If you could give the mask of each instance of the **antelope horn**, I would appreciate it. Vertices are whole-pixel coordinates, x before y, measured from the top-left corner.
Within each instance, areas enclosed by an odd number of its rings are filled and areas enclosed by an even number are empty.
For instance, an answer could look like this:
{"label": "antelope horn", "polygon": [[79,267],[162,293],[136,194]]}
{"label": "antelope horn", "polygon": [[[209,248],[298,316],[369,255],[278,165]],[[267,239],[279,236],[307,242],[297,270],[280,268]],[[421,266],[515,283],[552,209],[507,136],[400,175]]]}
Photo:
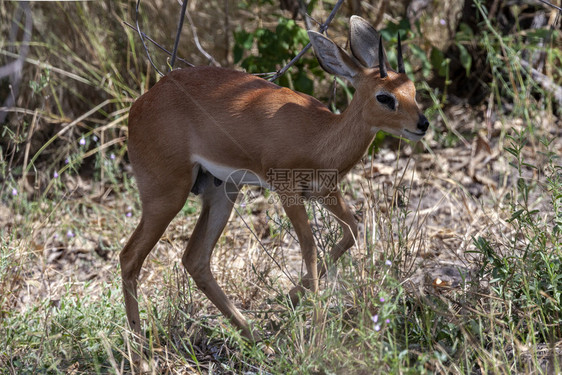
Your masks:
{"label": "antelope horn", "polygon": [[398,72],[401,73],[405,73],[405,69],[404,64],[402,52],[401,43],[400,33],[398,33]]}
{"label": "antelope horn", "polygon": [[387,73],[385,60],[383,46],[382,40],[382,36],[381,34],[379,41],[379,69],[381,78],[385,78],[387,77]]}

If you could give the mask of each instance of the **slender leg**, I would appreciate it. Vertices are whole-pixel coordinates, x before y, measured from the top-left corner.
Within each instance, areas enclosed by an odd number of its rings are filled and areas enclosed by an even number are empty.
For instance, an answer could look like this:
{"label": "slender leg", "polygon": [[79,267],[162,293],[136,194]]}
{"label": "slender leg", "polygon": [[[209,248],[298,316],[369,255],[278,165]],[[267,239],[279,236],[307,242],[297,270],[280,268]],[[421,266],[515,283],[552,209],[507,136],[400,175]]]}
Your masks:
{"label": "slender leg", "polygon": [[[142,184],[139,184],[143,206],[142,218],[136,229],[120,254],[120,261],[126,312],[129,324],[134,333],[141,338],[141,330],[137,294],[137,279],[144,261],[165,230],[168,225],[182,207],[188,195],[188,188],[184,186],[171,184],[166,186],[161,186],[160,195],[143,196]],[[140,361],[140,357],[136,352],[133,361],[136,365]]]}
{"label": "slender leg", "polygon": [[301,252],[306,265],[307,273],[302,282],[316,294],[318,291],[318,281],[317,258],[316,248],[312,231],[305,206],[302,203],[292,204],[287,199],[284,205],[283,203],[283,207],[293,226],[297,235],[301,248]]}
{"label": "slender leg", "polygon": [[230,216],[234,202],[238,194],[238,188],[233,184],[225,182],[219,186],[208,182],[202,192],[202,208],[200,216],[182,258],[182,262],[198,287],[223,314],[230,319],[232,323],[240,329],[245,337],[252,341],[259,341],[259,337],[252,331],[245,318],[229,299],[220,287],[211,273],[210,262],[213,249],[221,234]]}
{"label": "slender leg", "polygon": [[[343,232],[343,238],[331,248],[329,257],[324,264],[320,264],[320,268],[318,272],[318,277],[322,277],[326,271],[326,264],[330,265],[334,263],[351,247],[355,244],[357,233],[357,225],[354,216],[341,195],[340,191],[335,191],[326,197],[324,205],[340,222]],[[305,289],[311,287],[311,276],[307,274],[302,280],[302,285],[295,286],[289,293],[292,302],[296,305],[299,301]]]}

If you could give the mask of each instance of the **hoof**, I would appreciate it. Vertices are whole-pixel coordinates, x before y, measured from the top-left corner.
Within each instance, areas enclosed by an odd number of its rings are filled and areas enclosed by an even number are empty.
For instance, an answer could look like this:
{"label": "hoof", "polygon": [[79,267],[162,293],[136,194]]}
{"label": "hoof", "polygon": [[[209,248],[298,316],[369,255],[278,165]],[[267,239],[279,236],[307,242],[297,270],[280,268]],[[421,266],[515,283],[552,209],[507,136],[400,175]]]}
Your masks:
{"label": "hoof", "polygon": [[289,293],[289,297],[293,306],[297,306],[300,302],[301,298],[303,297],[306,292],[307,289],[302,286],[294,286]]}
{"label": "hoof", "polygon": [[146,359],[141,358],[140,356],[135,354],[132,359],[131,361],[132,371],[133,374],[143,375],[144,374],[150,374],[155,372],[153,371],[152,371],[151,367]]}
{"label": "hoof", "polygon": [[268,344],[264,343],[260,343],[258,346],[263,352],[267,357],[271,357],[275,355],[276,354],[274,349]]}

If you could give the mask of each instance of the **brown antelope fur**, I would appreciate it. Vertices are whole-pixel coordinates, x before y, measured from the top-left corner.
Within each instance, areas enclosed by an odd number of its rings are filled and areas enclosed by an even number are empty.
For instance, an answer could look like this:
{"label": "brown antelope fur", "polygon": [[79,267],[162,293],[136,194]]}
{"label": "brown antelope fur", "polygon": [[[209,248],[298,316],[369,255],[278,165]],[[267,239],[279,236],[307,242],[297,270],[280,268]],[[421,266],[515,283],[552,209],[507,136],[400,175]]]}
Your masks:
{"label": "brown antelope fur", "polygon": [[[400,50],[399,73],[389,70],[377,32],[361,18],[355,16],[350,19],[352,57],[321,34],[308,32],[316,54],[324,70],[350,80],[357,91],[348,108],[341,114],[334,114],[322,103],[310,96],[287,89],[245,73],[214,67],[196,67],[172,71],[133,104],[130,111],[128,152],[142,200],[142,218],[120,255],[126,310],[129,323],[135,333],[141,334],[137,297],[137,279],[144,260],[183,205],[191,191],[201,194],[202,206],[200,216],[182,258],[182,262],[198,286],[218,308],[249,340],[260,340],[242,315],[218,285],[210,271],[210,260],[213,249],[227,222],[241,183],[269,184],[268,171],[275,169],[292,170],[296,169],[337,170],[340,179],[358,162],[379,130],[417,141],[426,133],[428,123],[416,104],[414,85],[404,73]],[[308,273],[289,294],[295,304],[305,289],[318,290],[318,280],[325,272],[324,263],[318,263],[313,236],[305,206],[301,203],[282,204],[296,232]],[[352,213],[335,187],[315,192],[300,192],[284,188],[276,191],[280,198],[333,198],[323,205],[340,221],[344,236],[331,250],[329,263],[333,263],[356,242],[357,227]],[[249,179],[232,180],[236,170],[251,171]]]}

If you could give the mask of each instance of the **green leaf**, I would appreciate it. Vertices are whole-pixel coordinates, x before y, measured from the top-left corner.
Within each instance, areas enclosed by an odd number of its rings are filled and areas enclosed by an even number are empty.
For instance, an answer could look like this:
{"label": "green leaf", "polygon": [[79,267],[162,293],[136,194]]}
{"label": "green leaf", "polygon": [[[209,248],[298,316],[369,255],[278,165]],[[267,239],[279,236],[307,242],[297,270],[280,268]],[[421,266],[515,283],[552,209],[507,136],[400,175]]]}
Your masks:
{"label": "green leaf", "polygon": [[469,76],[472,63],[472,57],[468,52],[466,48],[461,44],[457,42],[456,44],[458,48],[459,48],[461,65],[465,68],[467,77]]}
{"label": "green leaf", "polygon": [[254,41],[254,35],[241,29],[234,32],[234,38],[235,44],[233,50],[233,54],[234,62],[237,63],[243,58],[244,52],[251,49]]}
{"label": "green leaf", "polygon": [[235,44],[233,49],[233,53],[234,63],[238,63],[242,59],[244,50],[242,49],[240,45],[236,44]]}
{"label": "green leaf", "polygon": [[517,219],[522,215],[525,210],[523,209],[521,209],[514,212],[511,217],[508,221],[509,222],[511,222]]}
{"label": "green leaf", "polygon": [[435,69],[440,76],[444,77],[446,73],[446,64],[445,57],[442,51],[434,47],[433,47],[431,51],[430,58],[431,64],[433,68],[434,69]]}
{"label": "green leaf", "polygon": [[541,39],[545,39],[549,36],[550,32],[550,29],[540,28],[539,29],[535,29],[529,30],[526,31],[526,34],[529,39],[535,39],[535,42],[539,42],[537,41]]}
{"label": "green leaf", "polygon": [[254,38],[254,34],[244,31],[246,30],[239,30],[234,32],[234,37],[236,44],[241,46],[242,48],[246,49],[250,49],[252,46]]}
{"label": "green leaf", "polygon": [[464,23],[460,23],[459,27],[459,31],[457,32],[455,36],[455,40],[459,42],[462,41],[473,41],[474,39],[474,33],[472,29],[468,24]]}
{"label": "green leaf", "polygon": [[300,70],[296,73],[296,76],[293,81],[294,86],[296,90],[307,94],[312,95],[313,93],[313,82],[307,75],[304,71]]}
{"label": "green leaf", "polygon": [[418,46],[414,44],[410,45],[410,50],[411,54],[420,60],[422,64],[422,73],[424,77],[428,77],[431,73],[432,66],[427,56],[423,50]]}

